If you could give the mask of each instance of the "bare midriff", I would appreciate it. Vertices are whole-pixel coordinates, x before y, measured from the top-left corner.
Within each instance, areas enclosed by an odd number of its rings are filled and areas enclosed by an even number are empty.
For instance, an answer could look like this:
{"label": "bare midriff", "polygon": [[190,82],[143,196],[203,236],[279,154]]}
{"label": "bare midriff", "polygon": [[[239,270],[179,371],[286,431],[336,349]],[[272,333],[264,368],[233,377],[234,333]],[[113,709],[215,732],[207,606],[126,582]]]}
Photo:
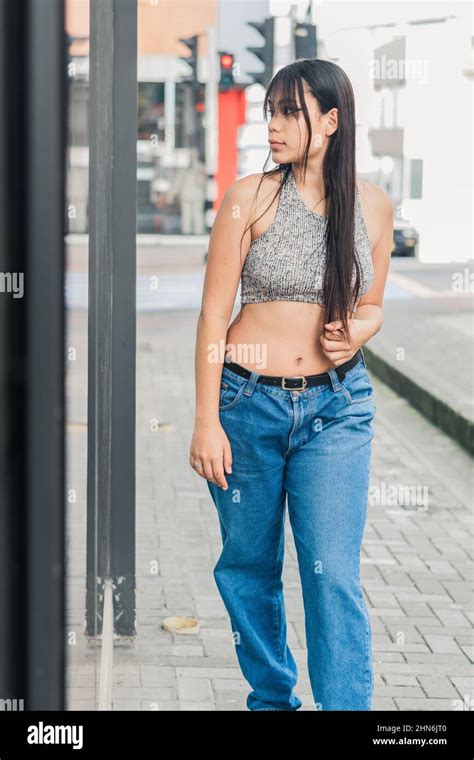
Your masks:
{"label": "bare midriff", "polygon": [[226,357],[250,370],[254,370],[261,374],[283,376],[293,376],[317,374],[324,372],[335,365],[324,355],[319,339],[324,329],[325,307],[313,303],[289,301],[272,301],[268,302],[242,304],[240,311],[228,328],[226,343]]}

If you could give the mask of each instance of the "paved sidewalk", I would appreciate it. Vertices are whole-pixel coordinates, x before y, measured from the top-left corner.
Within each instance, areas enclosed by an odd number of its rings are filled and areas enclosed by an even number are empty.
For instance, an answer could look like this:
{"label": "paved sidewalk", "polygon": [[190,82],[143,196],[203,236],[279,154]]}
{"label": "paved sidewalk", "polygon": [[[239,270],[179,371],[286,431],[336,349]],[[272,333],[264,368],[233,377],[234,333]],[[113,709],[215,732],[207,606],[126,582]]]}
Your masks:
{"label": "paved sidewalk", "polygon": [[438,265],[422,264],[413,259],[392,259],[384,307],[384,324],[382,330],[367,343],[365,351],[369,367],[376,375],[410,402],[429,419],[450,435],[470,453],[474,454],[474,402],[473,369],[474,302],[471,281],[474,269],[473,262]]}
{"label": "paved sidewalk", "polygon": [[[138,316],[137,410],[137,638],[132,645],[115,647],[113,709],[148,710],[244,710],[249,687],[240,674],[227,615],[211,573],[221,550],[217,516],[205,483],[187,465],[194,415],[194,346],[197,312],[185,311],[142,313]],[[373,376],[377,404],[371,498],[363,546],[361,575],[372,621],[376,682],[374,710],[448,710],[472,708],[474,694],[472,674],[473,649],[472,628],[472,461],[464,450]],[[95,684],[100,651],[86,645],[83,635],[85,568],[85,490],[87,313],[69,312],[68,346],[77,348],[77,360],[68,364],[68,488],[76,488],[77,502],[69,504],[68,566],[68,627],[72,633],[69,660],[69,709],[95,709]],[[294,544],[288,519],[284,580],[289,643],[301,672],[297,688],[306,710],[314,709],[306,666],[303,606]],[[198,617],[202,632],[195,636],[172,635],[159,627],[164,616],[189,615]],[[407,504],[403,499],[408,488],[414,488]],[[388,498],[392,492],[399,499],[394,505]]]}

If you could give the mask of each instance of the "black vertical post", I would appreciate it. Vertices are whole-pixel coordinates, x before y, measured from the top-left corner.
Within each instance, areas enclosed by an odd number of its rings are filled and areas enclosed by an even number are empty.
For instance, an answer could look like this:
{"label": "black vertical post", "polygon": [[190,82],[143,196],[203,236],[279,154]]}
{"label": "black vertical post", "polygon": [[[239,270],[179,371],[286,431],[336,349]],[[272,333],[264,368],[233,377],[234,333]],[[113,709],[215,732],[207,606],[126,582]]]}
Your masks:
{"label": "black vertical post", "polygon": [[137,0],[90,0],[90,35],[89,284],[88,387],[88,495],[87,518],[87,633],[91,636],[102,633],[103,582],[110,577],[114,585],[114,627],[117,634],[128,636],[135,634],[135,394],[136,310],[136,152],[137,128]]}
{"label": "black vertical post", "polygon": [[64,524],[65,495],[64,466],[64,287],[66,63],[63,1],[10,3],[0,0],[0,272],[3,280],[0,295],[0,331],[2,355],[0,369],[0,698],[23,701],[23,710],[63,710],[65,705]]}
{"label": "black vertical post", "polygon": [[[26,695],[26,662],[22,654],[25,648],[25,631],[22,614],[23,598],[26,593],[25,526],[27,512],[25,486],[25,453],[26,441],[23,432],[26,421],[24,404],[26,389],[25,365],[26,355],[25,299],[15,299],[6,292],[0,292],[0,344],[1,350],[0,373],[0,621],[0,694],[3,699],[24,699]],[[24,124],[24,96],[23,86],[25,82],[24,31],[26,16],[23,5],[13,4],[0,0],[0,272],[4,275],[10,272],[25,272],[26,256],[23,191],[22,186],[25,177]],[[10,75],[15,70],[15,79]]]}

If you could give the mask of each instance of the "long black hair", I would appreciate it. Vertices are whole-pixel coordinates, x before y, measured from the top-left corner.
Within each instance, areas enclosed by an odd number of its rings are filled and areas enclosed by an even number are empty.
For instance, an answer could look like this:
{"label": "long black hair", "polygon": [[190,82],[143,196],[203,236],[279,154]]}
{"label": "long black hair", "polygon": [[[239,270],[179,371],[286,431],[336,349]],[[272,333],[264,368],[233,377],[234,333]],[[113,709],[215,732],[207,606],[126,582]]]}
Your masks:
{"label": "long black hair", "polygon": [[[340,66],[330,61],[315,59],[304,59],[285,66],[274,75],[266,90],[263,107],[265,118],[267,113],[268,100],[295,103],[295,93],[297,89],[307,128],[308,136],[302,163],[302,173],[305,178],[309,151],[313,134],[303,89],[303,79],[317,101],[322,115],[334,108],[338,108],[338,125],[336,131],[328,138],[329,142],[323,162],[323,176],[327,223],[325,227],[326,262],[323,286],[326,323],[338,319],[342,321],[344,333],[348,337],[347,311],[354,311],[361,285],[361,271],[354,244],[354,210],[356,186],[355,147],[355,106],[353,88],[347,75]],[[243,235],[267,211],[281,191],[282,186],[288,179],[292,164],[281,164],[274,169],[263,172],[256,193],[266,175],[284,174],[275,195],[267,208],[261,215],[245,228]]]}

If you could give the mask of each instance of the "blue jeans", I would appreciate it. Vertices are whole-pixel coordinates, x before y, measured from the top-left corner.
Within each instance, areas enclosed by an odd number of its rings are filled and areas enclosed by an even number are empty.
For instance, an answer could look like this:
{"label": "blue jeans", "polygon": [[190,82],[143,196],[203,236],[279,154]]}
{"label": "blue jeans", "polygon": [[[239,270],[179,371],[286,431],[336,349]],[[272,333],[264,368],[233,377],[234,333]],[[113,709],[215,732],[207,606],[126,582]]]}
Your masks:
{"label": "blue jeans", "polygon": [[232,474],[226,474],[227,491],[206,480],[218,514],[223,546],[214,570],[215,581],[228,613],[240,668],[252,689],[246,700],[249,710],[298,710],[303,703],[294,691],[297,680],[297,666],[287,642],[282,575],[284,552],[284,529],[286,502],[295,542],[304,606],[308,672],[317,710],[370,710],[373,690],[371,624],[360,581],[360,552],[366,517],[370,476],[372,425],[375,409],[372,385],[362,352],[360,360],[340,382],[334,369],[328,369],[330,384],[294,391],[256,383],[259,374],[255,370],[247,380],[223,365],[220,393],[220,421],[228,437],[233,455]]}

